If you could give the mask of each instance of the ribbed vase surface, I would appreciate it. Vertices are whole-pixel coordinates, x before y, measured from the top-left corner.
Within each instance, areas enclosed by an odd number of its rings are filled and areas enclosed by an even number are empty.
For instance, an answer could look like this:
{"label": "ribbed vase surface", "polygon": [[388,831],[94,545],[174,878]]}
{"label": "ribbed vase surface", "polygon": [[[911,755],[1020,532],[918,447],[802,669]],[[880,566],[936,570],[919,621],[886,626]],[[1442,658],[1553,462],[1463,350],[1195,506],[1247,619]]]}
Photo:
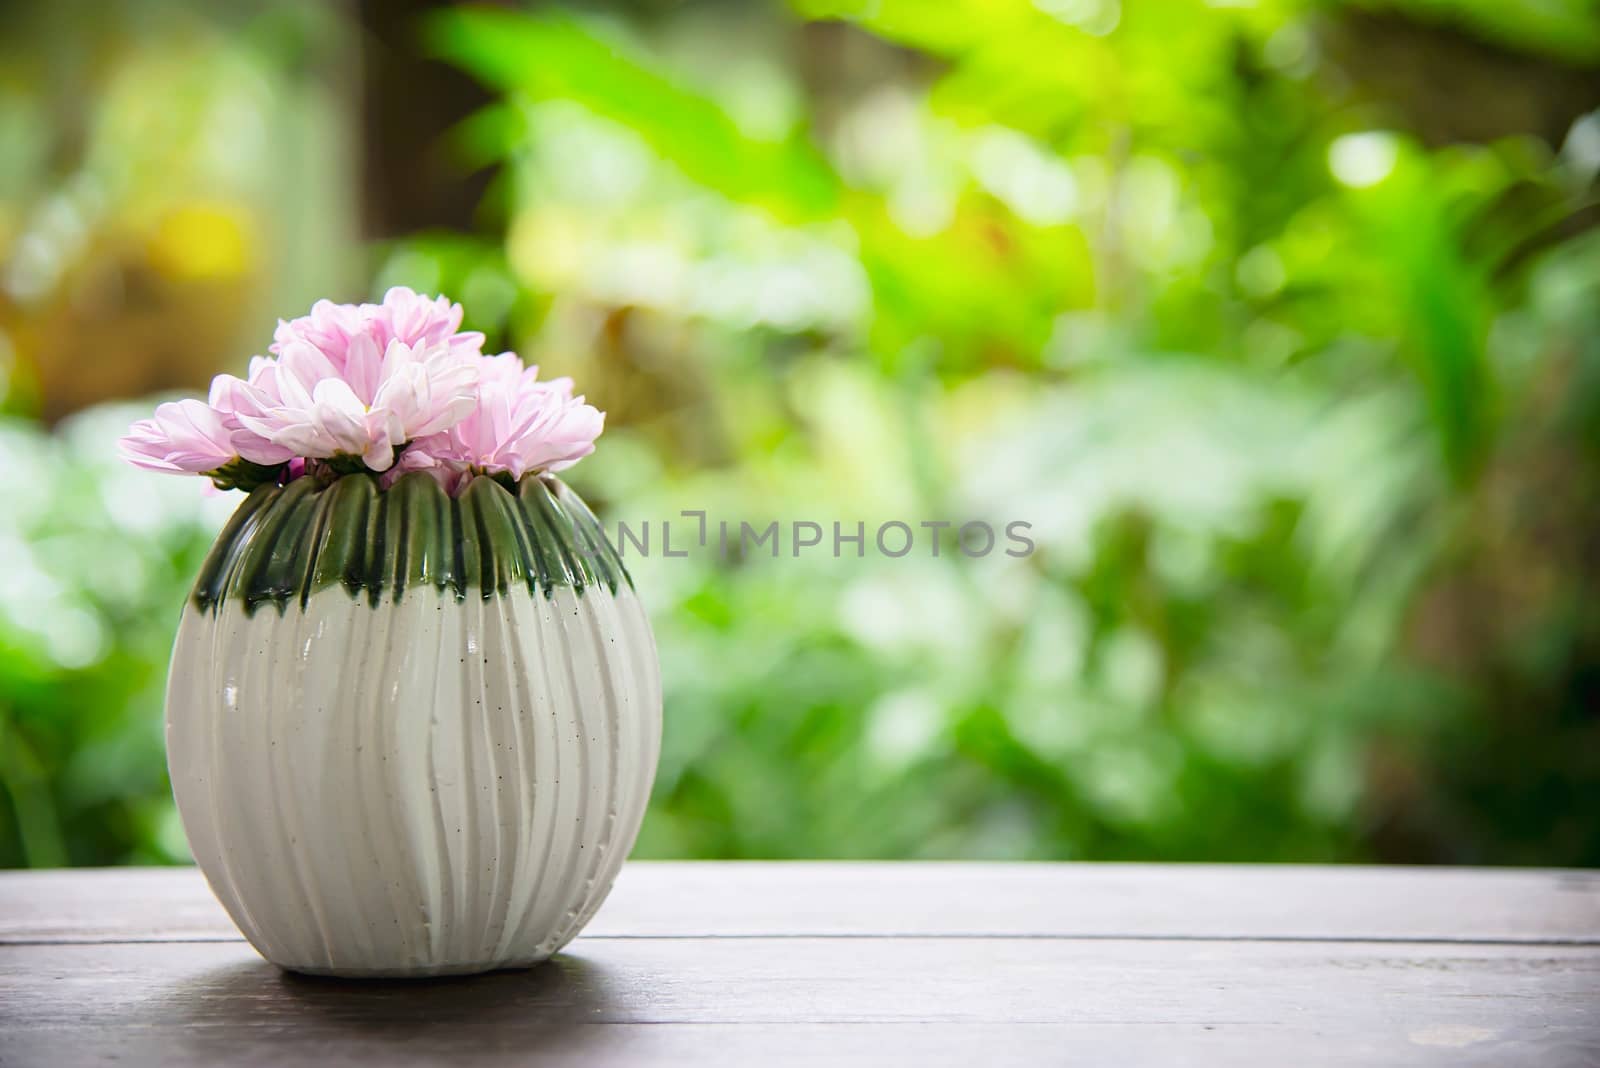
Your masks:
{"label": "ribbed vase surface", "polygon": [[363,474],[322,485],[306,478],[253,491],[220,535],[182,616],[173,656],[167,702],[168,759],[176,801],[196,860],[239,929],[268,960],[294,971],[345,976],[420,976],[465,973],[535,964],[567,944],[599,908],[635,839],[652,783],[662,730],[659,668],[649,624],[618,556],[582,500],[554,478],[529,476],[516,485],[480,477],[454,499],[424,475],[414,473],[384,491]]}

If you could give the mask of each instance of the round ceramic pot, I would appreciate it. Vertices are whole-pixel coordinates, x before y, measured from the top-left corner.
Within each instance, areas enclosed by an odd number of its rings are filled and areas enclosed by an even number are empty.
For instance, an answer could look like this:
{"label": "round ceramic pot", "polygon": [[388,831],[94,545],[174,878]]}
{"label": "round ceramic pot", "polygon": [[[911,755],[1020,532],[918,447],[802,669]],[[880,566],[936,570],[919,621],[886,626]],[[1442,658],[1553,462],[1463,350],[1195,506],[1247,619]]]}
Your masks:
{"label": "round ceramic pot", "polygon": [[168,759],[176,802],[196,860],[231,917],[266,959],[293,971],[344,976],[427,976],[524,966],[543,960],[572,939],[599,907],[636,836],[654,775],[662,726],[659,669],[649,624],[617,554],[582,500],[554,478],[529,476],[514,488],[480,477],[453,499],[426,476],[413,473],[382,491],[368,475],[348,476],[323,486],[308,478],[251,492],[219,536],[182,616],[172,661],[167,702]]}

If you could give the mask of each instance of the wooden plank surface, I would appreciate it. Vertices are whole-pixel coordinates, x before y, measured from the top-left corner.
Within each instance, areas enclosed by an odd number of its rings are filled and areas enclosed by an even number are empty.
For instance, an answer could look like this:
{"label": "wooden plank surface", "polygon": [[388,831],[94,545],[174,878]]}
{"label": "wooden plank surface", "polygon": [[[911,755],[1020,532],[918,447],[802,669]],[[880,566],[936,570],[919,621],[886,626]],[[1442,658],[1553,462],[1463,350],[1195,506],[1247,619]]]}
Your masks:
{"label": "wooden plank surface", "polygon": [[[877,935],[1198,938],[1600,942],[1600,872],[1570,870],[1277,866],[1097,864],[629,862],[587,933],[620,937],[705,937]],[[189,940],[241,938],[194,868],[0,872],[0,944],[33,941]]]}
{"label": "wooden plank surface", "polygon": [[1391,1064],[1600,1065],[1600,879],[1574,872],[1061,865],[632,864],[591,930],[553,963],[530,971],[448,981],[357,984],[289,977],[264,963],[227,925],[193,871],[0,873],[0,1064],[864,1064]]}

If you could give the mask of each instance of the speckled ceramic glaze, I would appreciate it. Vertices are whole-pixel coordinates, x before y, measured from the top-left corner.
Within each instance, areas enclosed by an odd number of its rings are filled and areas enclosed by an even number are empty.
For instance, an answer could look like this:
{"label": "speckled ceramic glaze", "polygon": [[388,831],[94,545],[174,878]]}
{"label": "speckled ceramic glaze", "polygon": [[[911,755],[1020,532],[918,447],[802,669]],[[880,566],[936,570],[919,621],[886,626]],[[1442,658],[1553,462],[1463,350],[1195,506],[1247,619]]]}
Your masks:
{"label": "speckled ceramic glaze", "polygon": [[573,938],[601,904],[638,831],[660,749],[661,699],[658,663],[647,620],[616,553],[581,500],[557,480],[530,476],[514,487],[482,477],[453,499],[422,474],[406,476],[385,492],[361,474],[322,487],[307,479],[255,490],[223,530],[184,611],[172,661],[167,706],[168,760],[177,803],[195,858],[233,919],[265,958],[294,971],[345,976],[426,976],[523,966],[543,960]]}

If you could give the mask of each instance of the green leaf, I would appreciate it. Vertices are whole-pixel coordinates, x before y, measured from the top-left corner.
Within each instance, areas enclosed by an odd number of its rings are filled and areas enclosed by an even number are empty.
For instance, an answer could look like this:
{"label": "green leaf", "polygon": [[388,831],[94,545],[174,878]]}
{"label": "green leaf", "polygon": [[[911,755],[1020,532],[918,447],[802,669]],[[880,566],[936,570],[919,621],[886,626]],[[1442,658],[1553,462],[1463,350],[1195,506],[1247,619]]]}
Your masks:
{"label": "green leaf", "polygon": [[693,180],[738,201],[762,207],[783,219],[802,220],[828,216],[836,206],[839,182],[825,159],[801,134],[770,142],[748,137],[716,101],[673,80],[621,45],[566,14],[527,15],[485,7],[445,11],[430,21],[427,38],[435,52],[492,87],[536,99],[566,99],[624,125]]}

